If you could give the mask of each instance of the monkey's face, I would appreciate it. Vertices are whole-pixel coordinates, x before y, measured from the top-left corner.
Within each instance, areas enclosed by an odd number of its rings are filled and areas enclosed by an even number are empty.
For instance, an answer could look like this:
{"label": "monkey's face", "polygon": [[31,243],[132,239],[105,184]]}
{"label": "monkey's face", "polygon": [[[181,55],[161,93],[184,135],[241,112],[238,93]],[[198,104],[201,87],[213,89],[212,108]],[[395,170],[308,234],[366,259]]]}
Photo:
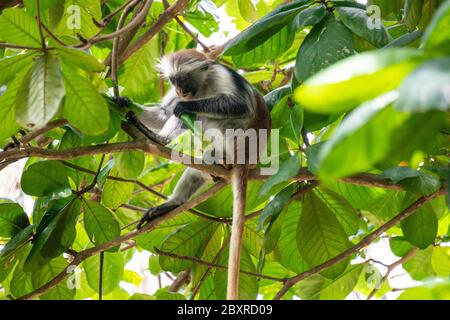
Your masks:
{"label": "monkey's face", "polygon": [[210,67],[214,62],[201,53],[193,49],[188,49],[171,54],[162,58],[157,66],[164,77],[170,81],[175,88],[178,95],[183,99],[189,99],[194,98],[201,88],[208,85],[208,75],[210,72]]}
{"label": "monkey's face", "polygon": [[198,67],[194,69],[181,66],[179,69],[179,71],[169,76],[169,80],[176,89],[177,95],[184,99],[189,99],[195,97],[199,89],[204,86],[207,78],[207,72],[209,68],[209,64],[203,63]]}

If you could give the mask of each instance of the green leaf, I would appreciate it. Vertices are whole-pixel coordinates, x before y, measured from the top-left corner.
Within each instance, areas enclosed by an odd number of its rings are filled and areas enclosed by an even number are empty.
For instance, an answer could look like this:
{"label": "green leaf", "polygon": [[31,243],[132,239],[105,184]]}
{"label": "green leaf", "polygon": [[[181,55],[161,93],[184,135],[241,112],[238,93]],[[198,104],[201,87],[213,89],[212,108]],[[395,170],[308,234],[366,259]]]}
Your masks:
{"label": "green leaf", "polygon": [[418,251],[414,257],[407,262],[403,264],[403,267],[409,274],[414,280],[421,281],[429,279],[435,276],[435,274],[432,267],[431,260],[432,255],[433,251],[433,247],[429,246],[427,249]]}
{"label": "green leaf", "polygon": [[334,214],[337,219],[342,226],[345,232],[349,236],[354,235],[358,232],[359,226],[359,220],[358,213],[350,204],[346,199],[341,196],[337,193],[331,190],[324,187],[321,187],[314,190],[315,195],[322,200]]}
{"label": "green leaf", "polygon": [[295,76],[297,80],[304,81],[328,66],[349,56],[354,54],[352,34],[345,26],[332,15],[329,15],[320,22],[319,24],[315,25],[303,42],[300,48],[296,59]]}
{"label": "green leaf", "polygon": [[391,180],[395,183],[400,183],[405,189],[405,190],[425,195],[429,195],[435,192],[439,189],[441,185],[439,179],[436,177],[418,170],[414,170],[408,167],[395,167],[387,170],[383,172],[382,176]]}
{"label": "green leaf", "polygon": [[19,204],[15,203],[0,203],[0,237],[11,238],[20,232],[29,225],[29,221],[27,216],[23,209]]}
{"label": "green leaf", "polygon": [[386,44],[386,48],[399,47],[412,46],[414,47],[418,41],[418,40],[422,38],[423,33],[419,30],[415,30],[415,31],[403,35],[396,39],[392,41],[387,45]]}
{"label": "green leaf", "polygon": [[313,26],[319,23],[326,16],[327,12],[326,6],[322,4],[318,4],[320,5],[310,7],[298,13],[295,17],[292,22],[292,26],[294,31],[299,31],[308,26]]}
{"label": "green leaf", "polygon": [[[396,129],[401,125],[408,116],[406,113],[397,113],[390,105],[398,96],[394,93],[389,93],[374,100],[358,108],[343,120],[339,127],[335,129],[331,138],[324,145],[320,150],[319,159],[319,176],[323,179],[328,180],[348,176],[352,174],[365,171],[369,169],[376,163],[384,158],[389,150],[389,142]],[[371,144],[366,142],[371,140]]]}
{"label": "green leaf", "polygon": [[278,88],[270,92],[264,96],[264,99],[270,111],[272,111],[275,106],[285,97],[291,94],[291,87],[290,85],[286,85]]}
{"label": "green leaf", "polygon": [[[169,235],[162,244],[160,250],[184,256],[191,256],[195,257],[203,251],[203,246],[212,235],[217,227],[217,225],[205,220],[198,220],[178,229]],[[193,264],[190,261],[180,260],[164,256],[160,256],[160,264],[162,269],[176,273],[180,272],[188,268]]]}
{"label": "green leaf", "polygon": [[405,0],[405,5],[404,9],[405,13],[405,23],[409,30],[411,31],[415,29],[419,23],[422,16],[422,8],[424,0]]}
{"label": "green leaf", "polygon": [[15,110],[16,98],[18,91],[21,86],[22,78],[23,73],[21,72],[17,77],[8,84],[6,91],[0,97],[0,123],[2,124],[0,127],[0,143],[4,142],[5,140],[18,132],[20,127],[16,122],[16,115]]}
{"label": "green leaf", "polygon": [[[300,253],[311,266],[317,266],[335,257],[350,247],[350,243],[344,230],[333,213],[325,203],[313,193],[307,193],[304,197],[304,201],[301,214],[297,228],[297,242]],[[327,269],[320,274],[331,279],[338,277],[347,267],[349,259],[345,260]]]}
{"label": "green leaf", "polygon": [[[31,281],[34,289],[37,289],[43,286],[49,282],[61,273],[66,268],[68,264],[65,259],[61,256],[53,259],[38,269],[32,272]],[[73,300],[76,292],[74,288],[69,288],[67,281],[63,281],[48,291],[44,294],[40,296],[40,299],[45,300]]]}
{"label": "green leaf", "polygon": [[0,70],[3,70],[0,74],[0,86],[4,85],[16,77],[18,73],[29,65],[34,54],[32,53],[28,53],[24,54],[17,54],[17,55],[0,59]]}
{"label": "green leaf", "polygon": [[450,25],[450,1],[446,0],[440,7],[433,17],[428,27],[425,32],[423,39],[423,43],[426,50],[442,50],[448,53],[450,52],[450,36],[448,32]]}
{"label": "green leaf", "polygon": [[[158,45],[155,40],[149,42],[127,59],[123,65],[123,72],[119,80],[120,85],[124,87],[123,94],[124,95],[129,97],[135,101],[143,103],[159,99],[159,95],[155,92],[159,92],[159,78],[154,66],[159,56]],[[147,85],[142,85],[144,83]]]}
{"label": "green leaf", "polygon": [[17,96],[16,105],[16,118],[18,123],[25,127],[31,128],[36,127],[41,127],[47,124],[57,113],[64,95],[64,85],[60,69],[60,65],[58,57],[52,54],[47,53],[36,57],[32,67],[23,80],[20,90],[21,94]]}
{"label": "green leaf", "polygon": [[22,247],[22,245],[28,241],[32,235],[34,230],[35,225],[29,225],[23,229],[13,236],[10,241],[6,243],[0,252],[0,261],[6,258],[11,255],[15,252]]}
{"label": "green leaf", "polygon": [[258,195],[263,195],[268,193],[274,186],[282,182],[286,181],[292,177],[298,174],[299,170],[300,170],[301,164],[298,153],[296,153],[283,163],[275,174],[269,177],[264,184],[260,190]]}
{"label": "green leaf", "polygon": [[297,201],[292,201],[283,213],[282,221],[281,232],[277,246],[279,252],[277,259],[280,263],[282,265],[288,269],[296,273],[301,273],[311,268],[301,255],[297,245],[296,232],[302,210],[301,202]]}
{"label": "green leaf", "polygon": [[224,49],[224,55],[228,56],[242,54],[255,48],[264,42],[279,31],[293,19],[296,14],[307,7],[305,4],[310,1],[306,0],[297,0],[290,4],[282,6],[260,19],[229,42]]}
{"label": "green leaf", "polygon": [[109,113],[107,105],[103,98],[86,78],[81,77],[76,71],[64,65],[63,72],[64,80],[66,88],[66,94],[63,112],[64,117],[73,125],[85,134],[90,135],[97,135],[105,132],[109,126]]}
{"label": "green leaf", "polygon": [[400,111],[423,112],[434,109],[446,111],[450,109],[450,100],[448,96],[448,89],[450,85],[450,58],[442,58],[431,60],[424,63],[412,72],[403,82],[399,91],[400,95],[398,100],[395,105],[396,109]]}
{"label": "green leaf", "polygon": [[179,293],[173,292],[169,292],[169,287],[165,287],[165,288],[160,289],[155,293],[156,299],[157,300],[186,300],[186,297],[183,295]]}
{"label": "green leaf", "polygon": [[93,56],[88,54],[83,51],[75,49],[64,47],[58,47],[54,49],[59,55],[64,63],[67,65],[75,66],[86,71],[91,72],[102,72],[106,67]]}
{"label": "green leaf", "polygon": [[307,81],[295,91],[295,99],[303,107],[311,112],[328,114],[331,113],[339,113],[350,110],[382,94],[397,88],[402,81],[416,66],[419,62],[421,54],[418,50],[402,48],[394,48],[372,52],[369,52],[358,55],[336,63],[318,74]]}
{"label": "green leaf", "polygon": [[40,48],[42,46],[40,39],[38,26],[36,20],[22,9],[15,8],[3,10],[0,17],[0,40],[17,44],[28,46],[36,47]]}
{"label": "green leaf", "polygon": [[32,275],[32,272],[28,272],[24,270],[23,265],[25,261],[27,251],[21,258],[19,263],[14,270],[11,280],[9,285],[11,294],[16,298],[18,298],[31,292],[34,290],[31,279]]}
{"label": "green leaf", "polygon": [[273,60],[277,58],[286,52],[292,45],[294,41],[295,32],[293,32],[291,25],[287,25],[274,35],[258,46],[251,50],[242,54],[232,56],[232,59],[235,65],[240,66],[256,66],[265,63],[266,61]]}
{"label": "green leaf", "polygon": [[33,246],[24,265],[24,269],[28,271],[36,270],[52,259],[62,254],[73,244],[76,236],[76,227],[77,220],[81,212],[80,209],[80,201],[72,198],[66,200],[66,204],[59,210],[56,213],[43,229],[35,236]]}
{"label": "green leaf", "polygon": [[105,183],[103,189],[102,198],[103,204],[109,208],[114,209],[118,208],[121,205],[128,202],[132,195],[134,188],[133,184],[126,182],[119,181],[108,179]]}
{"label": "green leaf", "polygon": [[438,229],[438,220],[436,214],[430,204],[425,205],[417,210],[408,218],[401,222],[401,227],[404,235],[407,240],[412,244],[422,249],[425,249],[432,244],[433,244],[436,238]]}
{"label": "green leaf", "polygon": [[263,230],[264,226],[267,220],[271,224],[277,219],[280,213],[284,208],[289,201],[290,197],[293,193],[295,189],[295,184],[291,184],[285,188],[273,197],[273,198],[263,210],[259,218],[258,227],[258,231]]}
{"label": "green leaf", "polygon": [[389,239],[390,248],[395,255],[399,257],[404,257],[412,248],[413,250],[413,245],[407,241],[406,241],[404,237],[393,237]]}
{"label": "green leaf", "polygon": [[241,16],[247,21],[251,23],[257,20],[258,16],[256,10],[256,9],[251,0],[238,0],[238,5]]}
{"label": "green leaf", "polygon": [[[103,271],[103,283],[102,290],[103,294],[107,294],[118,288],[124,272],[125,262],[121,253],[116,253],[104,252]],[[87,259],[83,262],[83,269],[85,270],[88,283],[91,288],[97,292],[99,288],[100,260],[100,256],[94,256]]]}
{"label": "green leaf", "polygon": [[141,151],[132,151],[128,152],[122,152],[117,155],[115,164],[120,176],[125,178],[132,179],[137,179],[143,171],[145,163],[145,154]]}
{"label": "green leaf", "polygon": [[[84,225],[87,233],[90,239],[95,245],[99,245],[103,243],[118,237],[120,234],[120,228],[118,223],[115,219],[111,211],[102,205],[100,203],[88,200],[83,200],[84,216]],[[108,251],[113,251],[116,249],[114,247]]]}
{"label": "green leaf", "polygon": [[358,264],[354,265],[349,265],[345,271],[335,279],[328,279],[318,274],[312,276],[300,282],[298,288],[300,297],[305,300],[344,300],[352,291],[356,285],[363,269],[364,264]]}
{"label": "green leaf", "polygon": [[99,28],[93,21],[101,21],[102,16],[101,3],[97,1],[87,0],[69,0],[64,2],[64,14],[57,28],[58,35],[67,35],[77,39],[77,34],[81,34],[85,38],[89,38],[93,36],[98,32]]}
{"label": "green leaf", "polygon": [[445,301],[450,299],[450,283],[434,283],[432,284],[427,284],[423,286],[419,287],[415,287],[407,289],[399,296],[398,300],[426,300],[441,301]]}
{"label": "green leaf", "polygon": [[437,275],[445,279],[448,279],[450,275],[450,248],[448,247],[435,247],[434,246],[432,255],[431,262],[433,269]]}
{"label": "green leaf", "polygon": [[341,7],[337,9],[339,16],[344,25],[350,29],[354,33],[366,40],[373,45],[379,48],[384,46],[388,44],[390,38],[389,34],[382,24],[379,28],[369,29],[369,19],[370,19],[365,10],[357,8]]}
{"label": "green leaf", "polygon": [[[21,180],[21,188],[26,194],[40,197],[55,194],[59,192],[67,191],[70,187],[65,166],[58,161],[50,160],[40,161],[32,164],[23,172]],[[35,182],[39,181],[39,183]]]}

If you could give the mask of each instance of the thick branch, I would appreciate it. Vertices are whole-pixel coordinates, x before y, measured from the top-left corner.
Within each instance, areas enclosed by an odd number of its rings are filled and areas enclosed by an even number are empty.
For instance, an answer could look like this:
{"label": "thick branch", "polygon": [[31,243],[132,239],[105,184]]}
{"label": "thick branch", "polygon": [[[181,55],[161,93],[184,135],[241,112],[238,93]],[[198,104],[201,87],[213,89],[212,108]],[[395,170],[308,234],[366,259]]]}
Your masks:
{"label": "thick branch", "polygon": [[439,190],[439,191],[427,196],[423,196],[396,216],[370,234],[365,237],[357,244],[331,259],[309,270],[288,279],[285,283],[282,289],[278,292],[274,298],[274,300],[278,300],[282,298],[285,293],[294,285],[300,281],[306,278],[323,271],[328,268],[344,260],[367,246],[377,239],[380,236],[394,226],[410,216],[427,202],[444,193],[444,189]]}
{"label": "thick branch", "polygon": [[79,252],[68,266],[54,278],[45,285],[30,293],[19,298],[21,300],[28,300],[36,298],[53,288],[65,279],[72,273],[67,270],[74,270],[74,267],[78,265],[88,258],[107,250],[147,232],[151,231],[168,219],[172,218],[179,214],[192,208],[208,199],[224,187],[226,183],[219,182],[204,193],[196,198],[184,204],[163,216],[156,219],[142,228],[131,232],[115,239],[108,241],[98,246]]}

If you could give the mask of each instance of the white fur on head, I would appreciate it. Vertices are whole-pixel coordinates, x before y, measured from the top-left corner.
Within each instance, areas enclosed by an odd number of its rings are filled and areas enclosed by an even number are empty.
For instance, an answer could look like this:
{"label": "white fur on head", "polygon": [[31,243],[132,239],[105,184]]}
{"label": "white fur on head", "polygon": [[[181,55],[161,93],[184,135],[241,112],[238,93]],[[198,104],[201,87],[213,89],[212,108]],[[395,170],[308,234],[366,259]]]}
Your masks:
{"label": "white fur on head", "polygon": [[166,56],[162,57],[156,67],[160,72],[164,78],[168,79],[172,76],[182,73],[188,73],[193,70],[199,69],[209,62],[209,59],[202,54],[194,50],[187,50],[179,52]]}

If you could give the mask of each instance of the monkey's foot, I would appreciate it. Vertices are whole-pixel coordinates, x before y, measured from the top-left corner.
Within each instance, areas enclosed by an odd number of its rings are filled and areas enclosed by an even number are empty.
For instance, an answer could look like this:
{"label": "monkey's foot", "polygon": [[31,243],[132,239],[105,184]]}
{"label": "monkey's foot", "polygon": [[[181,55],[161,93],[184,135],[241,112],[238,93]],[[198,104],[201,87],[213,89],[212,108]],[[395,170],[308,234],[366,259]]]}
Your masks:
{"label": "monkey's foot", "polygon": [[171,211],[179,206],[180,205],[172,204],[165,203],[161,205],[153,208],[150,208],[142,217],[137,225],[137,229],[141,229],[146,224],[151,222],[157,218],[162,216]]}
{"label": "monkey's foot", "polygon": [[121,108],[127,108],[132,102],[128,97],[124,96],[120,96],[116,97],[112,97],[112,98],[117,105],[118,106]]}

